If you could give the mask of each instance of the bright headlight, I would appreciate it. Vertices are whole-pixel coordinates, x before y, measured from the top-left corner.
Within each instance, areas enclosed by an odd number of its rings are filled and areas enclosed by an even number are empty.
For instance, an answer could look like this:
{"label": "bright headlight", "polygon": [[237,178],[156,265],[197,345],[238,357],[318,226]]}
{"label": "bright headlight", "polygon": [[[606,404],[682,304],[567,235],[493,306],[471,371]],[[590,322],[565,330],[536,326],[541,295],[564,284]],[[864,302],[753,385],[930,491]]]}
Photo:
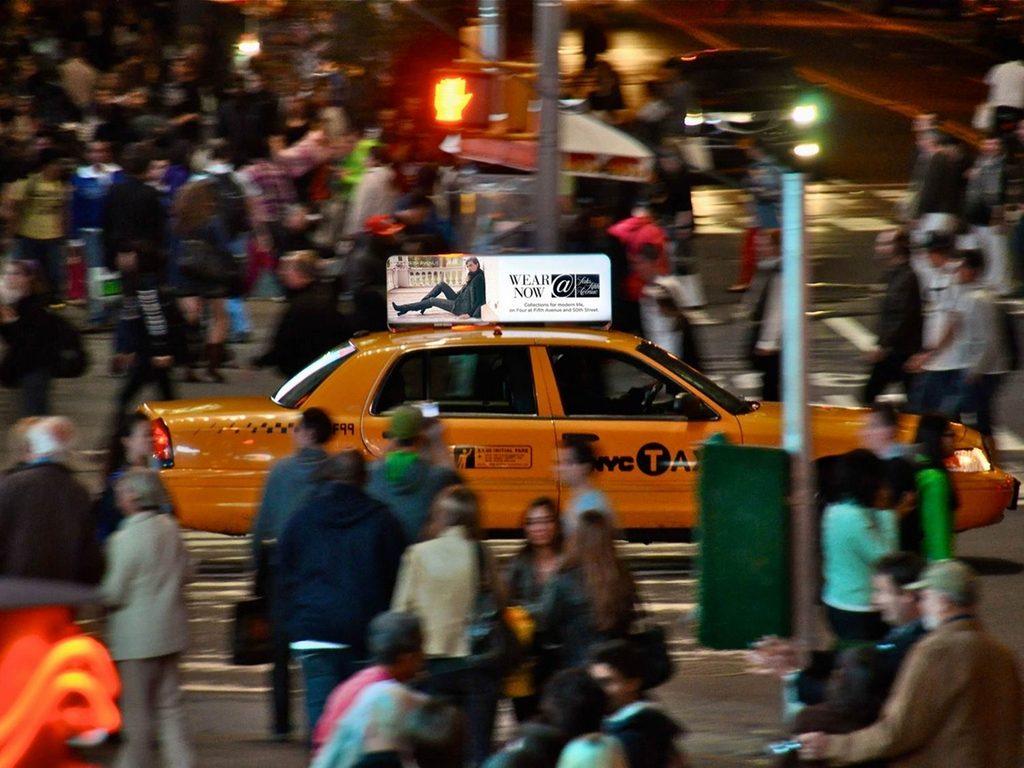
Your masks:
{"label": "bright headlight", "polygon": [[812,104],[806,104],[795,107],[792,112],[791,117],[794,123],[798,125],[809,125],[815,122],[818,118],[818,110],[816,105]]}
{"label": "bright headlight", "polygon": [[702,125],[704,121],[703,115],[700,113],[687,113],[684,120],[684,125],[691,127],[694,127]]}
{"label": "bright headlight", "polygon": [[985,472],[991,470],[991,464],[983,450],[976,447],[955,450],[953,455],[947,463],[947,468],[953,472]]}

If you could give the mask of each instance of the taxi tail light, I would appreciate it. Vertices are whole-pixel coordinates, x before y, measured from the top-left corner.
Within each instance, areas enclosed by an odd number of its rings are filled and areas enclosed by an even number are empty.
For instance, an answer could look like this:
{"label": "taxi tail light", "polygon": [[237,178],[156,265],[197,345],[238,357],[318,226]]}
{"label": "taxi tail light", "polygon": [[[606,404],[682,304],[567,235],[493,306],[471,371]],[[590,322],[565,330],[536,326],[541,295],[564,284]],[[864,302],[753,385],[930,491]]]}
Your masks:
{"label": "taxi tail light", "polygon": [[988,472],[992,467],[988,457],[982,448],[974,447],[955,450],[953,455],[946,460],[947,469],[951,472]]}
{"label": "taxi tail light", "polygon": [[160,467],[165,468],[169,468],[174,466],[174,462],[173,447],[169,429],[163,419],[159,418],[152,421],[153,443],[153,456],[159,463]]}

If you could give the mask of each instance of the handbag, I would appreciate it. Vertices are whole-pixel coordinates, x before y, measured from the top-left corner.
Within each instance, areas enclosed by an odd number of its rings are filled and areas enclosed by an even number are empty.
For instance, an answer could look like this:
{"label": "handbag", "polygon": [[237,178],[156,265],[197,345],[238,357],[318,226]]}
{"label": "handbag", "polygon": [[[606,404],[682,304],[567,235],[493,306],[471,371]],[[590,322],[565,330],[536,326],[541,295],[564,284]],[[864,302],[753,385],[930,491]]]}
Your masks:
{"label": "handbag", "polygon": [[240,270],[233,255],[227,252],[223,252],[206,241],[199,239],[182,240],[179,258],[179,270],[185,276],[204,283],[220,284],[228,287],[240,279]]}
{"label": "handbag", "polygon": [[477,542],[477,553],[479,586],[467,630],[471,665],[500,677],[522,664],[524,654],[491,582],[487,566],[483,545]]}
{"label": "handbag", "polygon": [[675,670],[675,665],[668,651],[667,634],[664,627],[650,621],[648,612],[641,612],[641,621],[645,626],[635,629],[629,634],[628,640],[636,649],[641,658],[645,659],[645,671],[643,683],[643,690],[649,690],[659,686],[671,679]]}
{"label": "handbag", "polygon": [[273,641],[268,602],[263,596],[243,600],[235,604],[232,626],[232,664],[245,666],[267,664],[273,662]]}

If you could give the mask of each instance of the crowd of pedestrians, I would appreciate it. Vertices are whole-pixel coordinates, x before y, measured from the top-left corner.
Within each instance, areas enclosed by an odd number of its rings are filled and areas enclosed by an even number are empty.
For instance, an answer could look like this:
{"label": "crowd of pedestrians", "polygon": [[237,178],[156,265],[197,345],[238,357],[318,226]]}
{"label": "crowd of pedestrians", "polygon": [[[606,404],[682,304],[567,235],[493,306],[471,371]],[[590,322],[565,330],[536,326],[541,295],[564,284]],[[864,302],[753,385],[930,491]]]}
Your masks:
{"label": "crowd of pedestrians", "polygon": [[[413,99],[379,111],[370,130],[349,123],[342,97],[327,83],[279,100],[254,64],[215,92],[200,78],[202,51],[153,45],[157,30],[129,17],[112,50],[30,34],[4,74],[14,107],[0,111],[4,225],[14,253],[4,269],[0,331],[7,345],[0,382],[19,391],[24,420],[14,432],[18,463],[0,485],[0,574],[96,583],[109,612],[106,638],[123,680],[124,739],[118,765],[148,766],[155,730],[169,765],[195,765],[184,723],[178,666],[188,643],[184,590],[192,569],[158,474],[147,468],[153,435],[145,417],[123,415],[148,383],[173,400],[180,381],[224,381],[230,342],[250,335],[243,296],[264,294],[287,302],[266,349],[248,363],[291,375],[357,330],[384,328],[386,257],[447,251],[457,222],[444,185],[461,163],[416,131],[421,106]],[[326,453],[333,426],[327,413],[309,408],[294,431],[295,453],[271,469],[251,537],[257,591],[268,598],[274,649],[272,738],[293,738],[291,664],[300,666],[313,766],[601,766],[682,768],[681,728],[645,691],[645,661],[628,640],[639,611],[638,588],[616,545],[616,519],[610,501],[593,483],[594,455],[587,442],[561,445],[558,472],[571,489],[563,507],[539,498],[524,511],[524,547],[503,570],[481,537],[479,500],[461,481],[433,421],[411,406],[391,411],[387,453],[368,467],[359,452]],[[1024,133],[988,137],[973,163],[927,119],[916,124],[918,153],[902,228],[880,235],[875,249],[890,271],[864,401],[873,405],[862,449],[838,458],[822,493],[822,601],[838,647],[802,669],[794,646],[772,638],[759,645],[761,661],[784,677],[802,757],[844,763],[941,764],[1002,768],[1019,759],[1021,696],[1017,662],[976,622],[977,578],[953,556],[955,493],[947,469],[956,418],[975,425],[994,456],[992,403],[1005,374],[1016,367],[1015,341],[997,300],[1013,291],[1009,229],[1024,202]],[[693,219],[687,170],[676,151],[659,142],[658,178],[645,199],[586,202],[565,236],[575,249],[610,253],[616,275],[616,326],[651,337],[692,363],[698,360],[683,288]],[[115,360],[124,377],[102,494],[95,500],[66,466],[73,432],[68,420],[48,416],[54,312],[75,299],[87,300],[90,325],[113,328]],[[764,379],[764,398],[778,399],[781,338],[779,165],[755,142],[748,177],[752,220],[736,285],[751,321],[747,352]],[[600,56],[606,43],[592,28],[586,56],[595,81],[590,108],[617,123],[624,105],[615,72]],[[897,415],[877,397],[899,382],[920,418],[911,450],[895,442]],[[499,616],[514,616],[519,652],[513,662],[480,650]],[[510,698],[520,727],[512,740],[496,751],[494,720],[500,698]],[[115,308],[98,299],[93,278],[118,273],[123,297]],[[992,718],[977,705],[983,692],[999,704]],[[426,302],[459,302],[442,290]],[[347,317],[337,309],[343,293],[352,305]]]}
{"label": "crowd of pedestrians", "polygon": [[[269,592],[277,652],[273,674],[273,737],[282,740],[292,737],[288,655],[301,664],[307,719],[317,766],[391,765],[384,753],[408,754],[414,749],[405,727],[421,707],[439,699],[456,705],[466,765],[504,764],[509,754],[493,756],[495,720],[499,699],[509,696],[528,742],[530,729],[544,725],[547,757],[530,765],[557,765],[562,748],[576,737],[604,730],[621,738],[607,749],[624,750],[622,766],[681,766],[673,739],[683,731],[642,694],[644,674],[628,639],[636,612],[637,590],[627,566],[616,550],[614,514],[606,497],[585,484],[586,472],[563,516],[549,499],[538,499],[524,513],[524,549],[501,569],[481,537],[479,502],[474,493],[462,485],[449,456],[438,457],[430,448],[432,425],[417,408],[401,406],[390,413],[388,452],[368,466],[354,450],[330,456],[322,450],[331,422],[319,408],[305,411],[295,436],[296,453],[272,468],[252,534],[258,589]],[[592,689],[585,729],[547,721],[544,702],[554,688],[581,684],[563,670],[582,674]],[[515,616],[516,654],[499,654],[481,641],[489,634],[484,617]],[[592,467],[593,457],[566,444],[566,459]],[[661,735],[655,751],[642,739],[646,727]],[[572,504],[584,505],[571,514],[574,526],[562,526]],[[505,752],[529,750],[516,739]]]}
{"label": "crowd of pedestrians", "polygon": [[[0,70],[0,94],[10,94],[14,109],[0,109],[0,209],[6,248],[13,257],[4,279],[4,384],[22,391],[22,415],[47,414],[56,350],[36,328],[70,301],[87,303],[88,330],[114,330],[112,371],[125,379],[115,405],[117,415],[128,411],[144,388],[154,385],[161,399],[175,399],[191,381],[224,382],[227,365],[271,366],[288,376],[356,331],[386,328],[386,259],[395,254],[447,253],[459,246],[459,184],[477,170],[452,153],[427,116],[423,99],[393,89],[360,95],[329,62],[270,81],[266,74],[279,64],[257,57],[233,72],[211,74],[211,51],[202,45],[172,44],[150,16],[117,12],[116,34],[100,23],[97,40],[69,33],[74,19],[38,17],[1,51],[11,65]],[[694,364],[700,358],[687,310],[704,302],[695,289],[690,247],[693,225],[689,170],[674,146],[661,140],[671,117],[664,113],[650,141],[659,153],[656,178],[650,186],[581,180],[574,199],[577,215],[565,228],[566,250],[610,253],[615,269],[616,327],[652,338]],[[288,303],[264,350],[253,357],[232,344],[253,339],[245,298],[274,298]],[[595,110],[610,120],[617,111],[614,70],[595,53]],[[483,275],[428,301],[477,307],[483,292]],[[97,26],[92,6],[76,9],[85,30]],[[18,338],[41,338],[27,354]],[[271,90],[288,82],[297,89],[284,95]]]}

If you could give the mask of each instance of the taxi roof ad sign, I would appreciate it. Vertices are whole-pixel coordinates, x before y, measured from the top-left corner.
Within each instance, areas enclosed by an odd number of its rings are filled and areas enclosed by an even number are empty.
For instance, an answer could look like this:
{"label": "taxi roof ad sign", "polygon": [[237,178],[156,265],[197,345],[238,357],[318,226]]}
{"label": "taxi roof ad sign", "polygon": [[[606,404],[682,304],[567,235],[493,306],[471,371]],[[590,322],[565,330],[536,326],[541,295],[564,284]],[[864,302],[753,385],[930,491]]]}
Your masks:
{"label": "taxi roof ad sign", "polygon": [[491,255],[449,254],[436,256],[391,256],[387,263],[388,324],[393,325],[452,324],[478,321],[484,323],[579,323],[594,324],[610,322],[612,309],[610,259],[603,254]]}

